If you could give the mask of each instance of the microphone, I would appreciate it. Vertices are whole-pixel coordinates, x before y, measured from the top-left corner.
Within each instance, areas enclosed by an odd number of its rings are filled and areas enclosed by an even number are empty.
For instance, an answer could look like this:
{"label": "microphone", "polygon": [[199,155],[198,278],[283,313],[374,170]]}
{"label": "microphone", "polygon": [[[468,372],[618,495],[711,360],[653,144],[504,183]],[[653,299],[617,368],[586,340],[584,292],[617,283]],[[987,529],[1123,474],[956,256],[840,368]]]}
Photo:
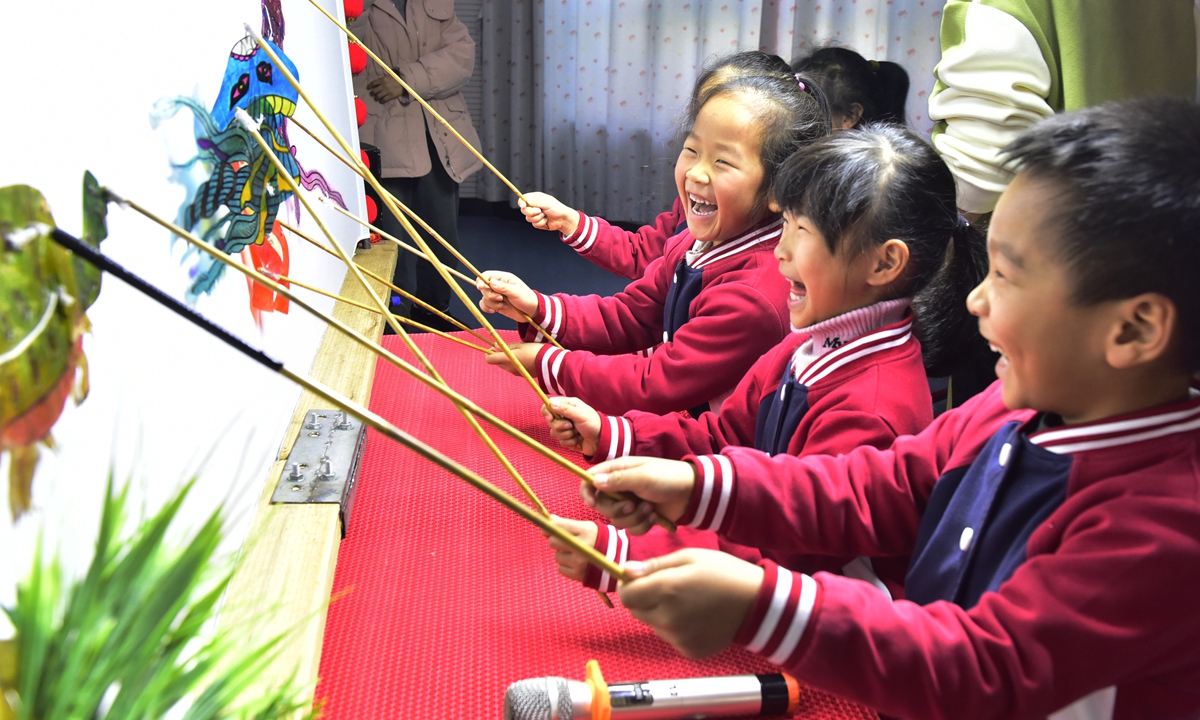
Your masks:
{"label": "microphone", "polygon": [[656,720],[742,716],[780,716],[794,714],[799,702],[799,685],[794,678],[781,673],[618,683],[610,685],[605,683],[596,660],[587,662],[586,682],[556,677],[533,678],[512,683],[506,691],[504,707],[504,720]]}

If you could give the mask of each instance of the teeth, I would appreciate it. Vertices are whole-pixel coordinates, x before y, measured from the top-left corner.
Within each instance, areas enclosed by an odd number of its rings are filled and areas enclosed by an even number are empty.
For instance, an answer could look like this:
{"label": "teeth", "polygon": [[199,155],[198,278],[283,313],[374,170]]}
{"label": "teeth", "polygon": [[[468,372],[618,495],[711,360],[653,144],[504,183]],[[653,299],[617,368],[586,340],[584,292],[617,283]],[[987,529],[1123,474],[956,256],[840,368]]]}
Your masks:
{"label": "teeth", "polygon": [[699,216],[706,216],[716,213],[717,206],[693,194],[688,193],[688,197],[692,202],[692,213]]}

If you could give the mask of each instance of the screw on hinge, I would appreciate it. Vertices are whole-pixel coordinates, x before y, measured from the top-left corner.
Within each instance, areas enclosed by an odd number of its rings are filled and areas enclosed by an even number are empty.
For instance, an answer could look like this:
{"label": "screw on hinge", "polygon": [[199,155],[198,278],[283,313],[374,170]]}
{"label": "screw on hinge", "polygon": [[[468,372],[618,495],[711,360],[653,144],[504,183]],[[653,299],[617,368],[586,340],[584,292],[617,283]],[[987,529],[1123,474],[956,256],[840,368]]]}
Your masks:
{"label": "screw on hinge", "polygon": [[345,430],[350,429],[352,425],[347,415],[343,410],[339,412],[334,428],[338,430]]}
{"label": "screw on hinge", "polygon": [[292,463],[290,472],[287,479],[293,482],[297,482],[303,479],[299,463]]}
{"label": "screw on hinge", "polygon": [[337,475],[332,471],[330,459],[324,458],[321,462],[320,469],[318,473],[319,480],[328,481],[336,480]]}

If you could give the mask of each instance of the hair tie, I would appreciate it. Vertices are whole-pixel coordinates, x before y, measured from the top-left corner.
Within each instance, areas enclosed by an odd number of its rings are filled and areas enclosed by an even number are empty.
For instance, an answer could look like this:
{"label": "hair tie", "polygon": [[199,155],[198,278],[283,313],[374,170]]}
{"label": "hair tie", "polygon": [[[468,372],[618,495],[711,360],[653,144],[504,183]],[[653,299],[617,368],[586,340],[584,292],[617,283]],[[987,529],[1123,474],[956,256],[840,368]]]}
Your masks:
{"label": "hair tie", "polygon": [[880,67],[880,65],[878,61],[874,60],[870,60],[869,63],[872,68],[874,71],[878,71]]}
{"label": "hair tie", "polygon": [[796,72],[794,76],[796,80],[799,88],[803,92],[807,92],[806,86],[802,79],[802,75]]}
{"label": "hair tie", "polygon": [[967,218],[960,213],[957,216],[956,226],[955,230],[958,232],[964,232],[970,229],[971,225]]}

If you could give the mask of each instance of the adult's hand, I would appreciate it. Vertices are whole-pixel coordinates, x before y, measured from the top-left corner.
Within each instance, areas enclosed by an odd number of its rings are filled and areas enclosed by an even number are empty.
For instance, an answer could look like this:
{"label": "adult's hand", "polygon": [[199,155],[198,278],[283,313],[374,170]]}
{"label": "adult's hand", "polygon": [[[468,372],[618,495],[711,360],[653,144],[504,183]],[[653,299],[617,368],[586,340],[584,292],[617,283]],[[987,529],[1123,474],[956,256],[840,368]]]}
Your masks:
{"label": "adult's hand", "polygon": [[367,85],[367,91],[379,104],[384,104],[392,100],[399,98],[403,104],[408,104],[404,99],[412,100],[401,84],[389,75],[385,75],[372,80]]}

